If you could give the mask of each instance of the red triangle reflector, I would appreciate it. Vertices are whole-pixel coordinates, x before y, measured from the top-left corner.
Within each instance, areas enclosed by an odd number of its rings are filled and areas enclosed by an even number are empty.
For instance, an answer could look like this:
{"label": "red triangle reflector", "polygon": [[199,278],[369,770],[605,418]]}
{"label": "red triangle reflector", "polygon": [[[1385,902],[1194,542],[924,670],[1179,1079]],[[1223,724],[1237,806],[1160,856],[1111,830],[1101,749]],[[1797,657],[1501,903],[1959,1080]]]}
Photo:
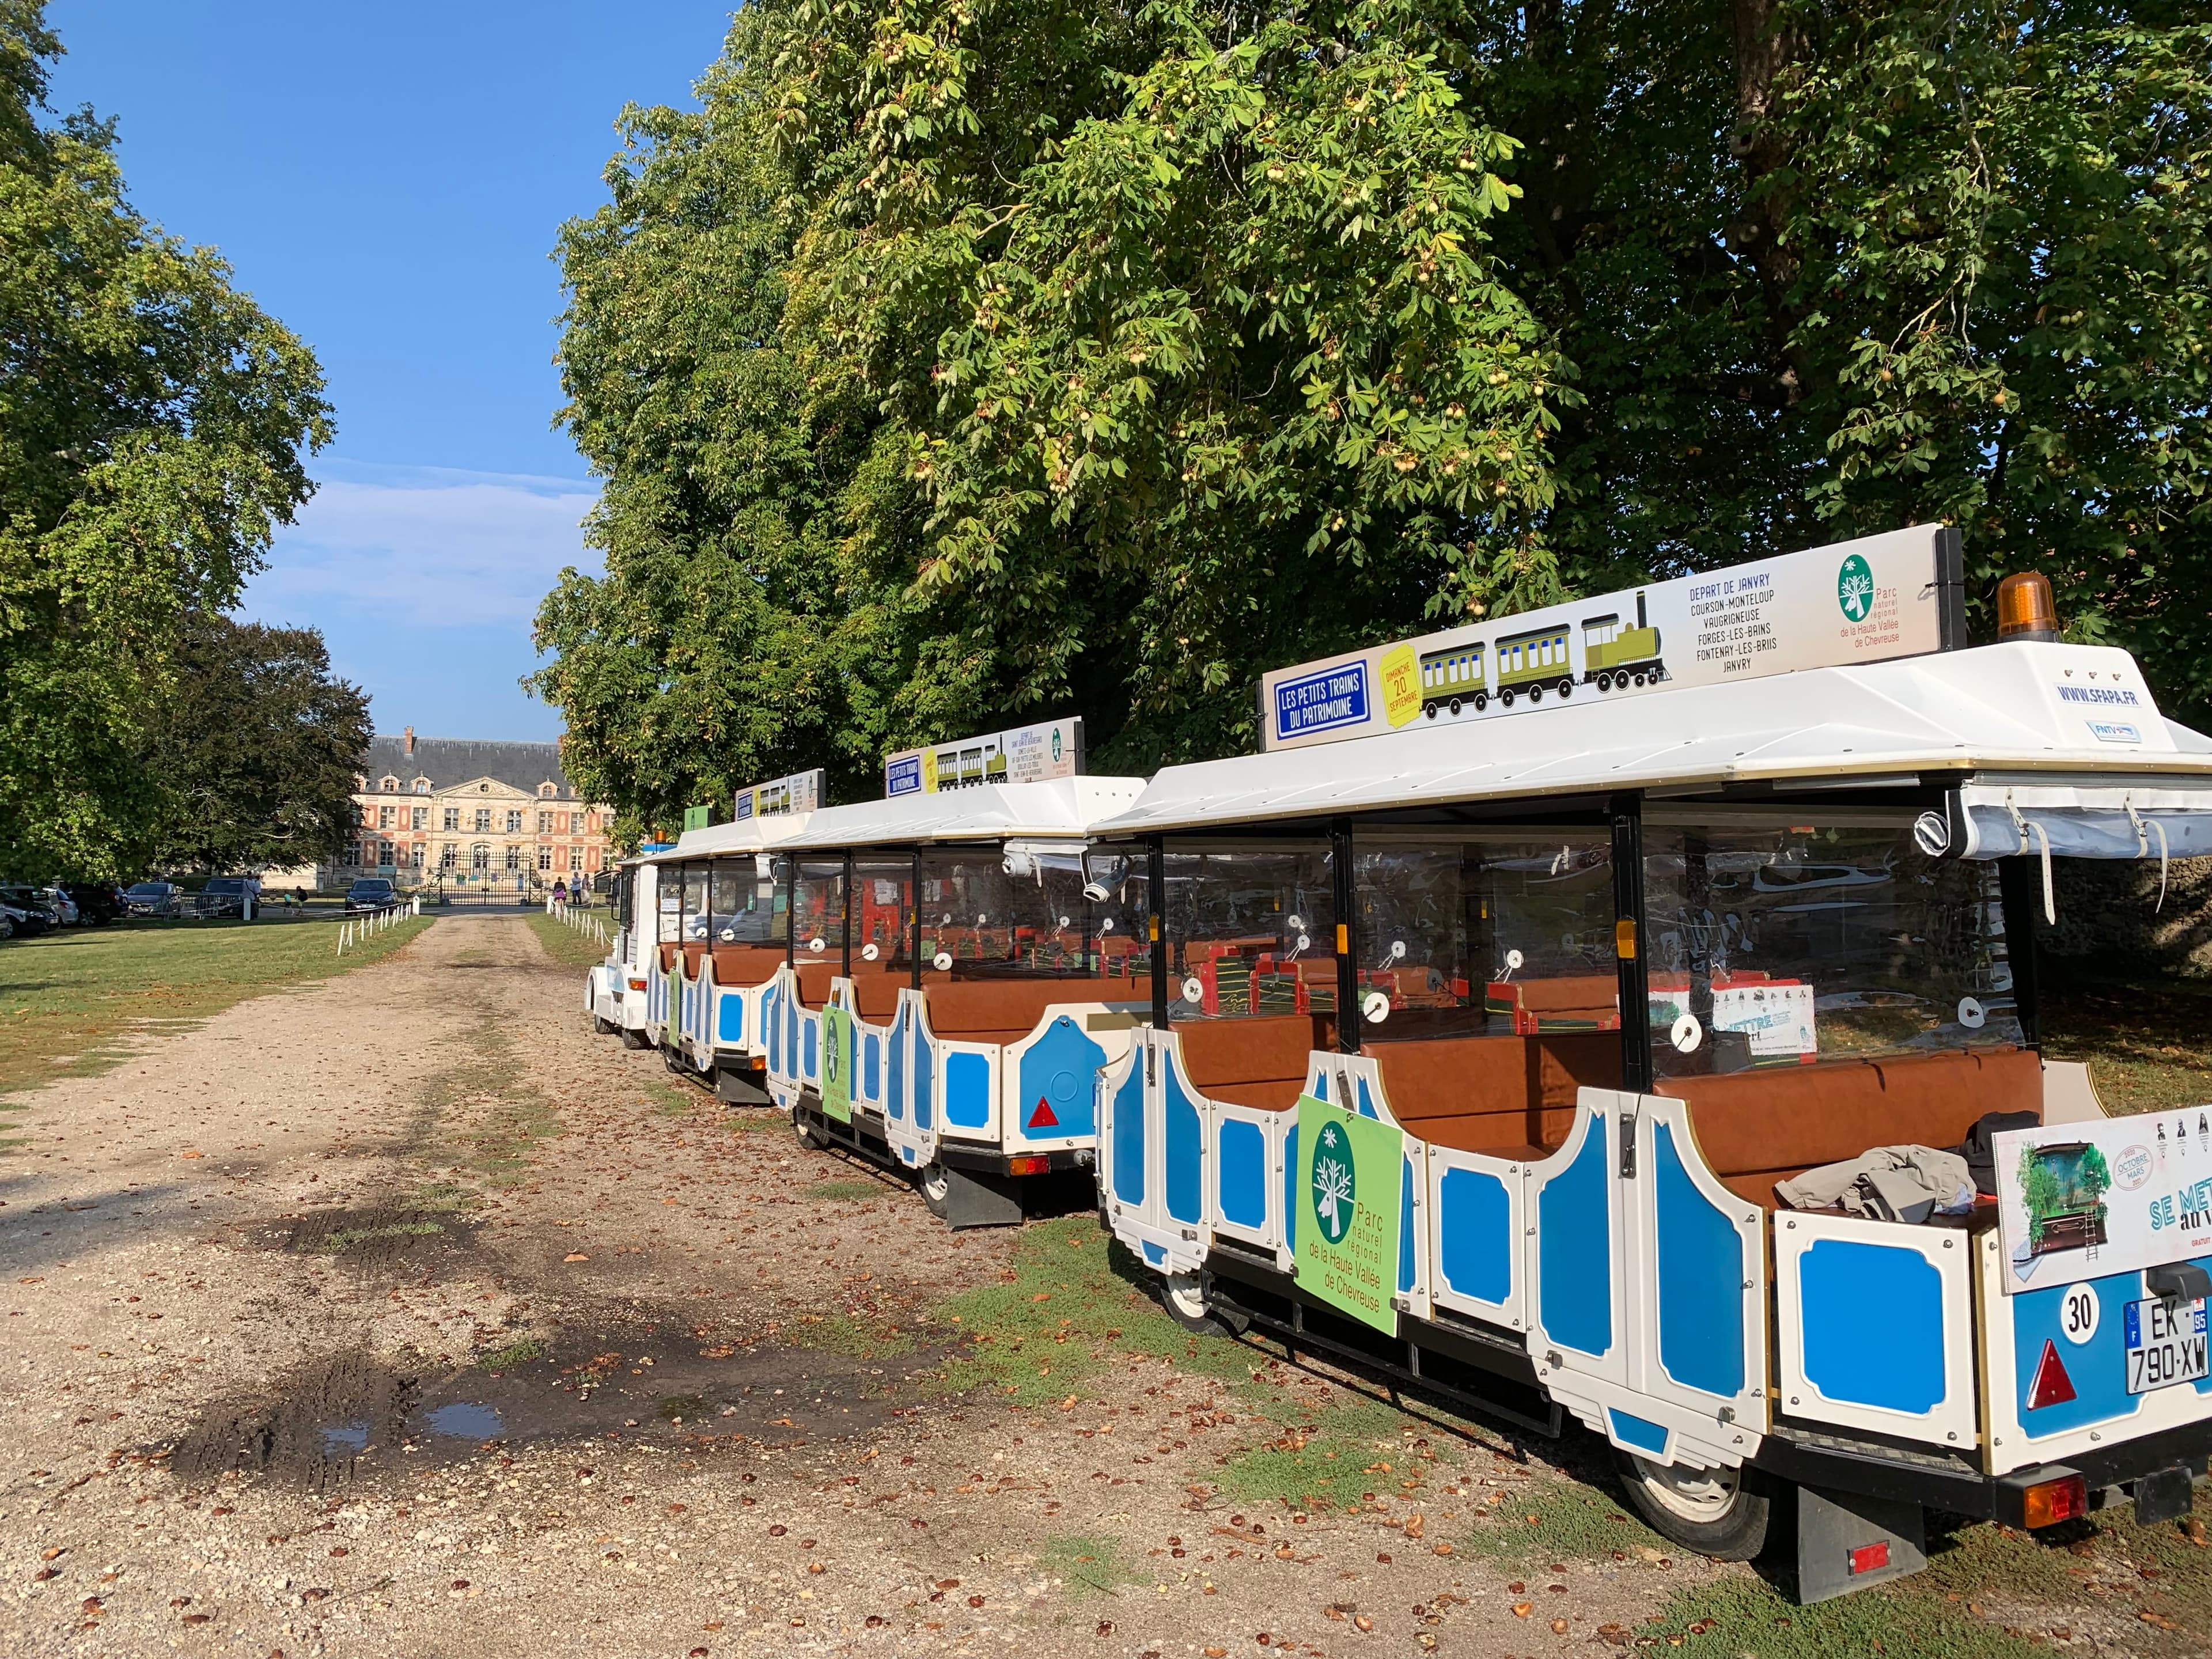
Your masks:
{"label": "red triangle reflector", "polygon": [[1060,1127],[1060,1121],[1050,1108],[1047,1100],[1041,1097],[1029,1121],[1028,1127],[1032,1129],[1047,1127]]}
{"label": "red triangle reflector", "polygon": [[2026,1409],[2033,1410],[2075,1400],[2076,1394],[2053,1341],[2047,1338],[2026,1401]]}

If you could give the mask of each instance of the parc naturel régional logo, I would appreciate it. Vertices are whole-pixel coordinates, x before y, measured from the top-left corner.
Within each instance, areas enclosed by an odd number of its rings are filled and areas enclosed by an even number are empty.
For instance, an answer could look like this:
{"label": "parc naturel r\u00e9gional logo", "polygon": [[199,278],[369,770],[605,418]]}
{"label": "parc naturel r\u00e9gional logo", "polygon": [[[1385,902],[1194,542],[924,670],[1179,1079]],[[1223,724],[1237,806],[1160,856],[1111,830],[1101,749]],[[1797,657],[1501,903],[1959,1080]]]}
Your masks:
{"label": "parc naturel r\u00e9gional logo", "polygon": [[1351,1226],[1356,1206],[1356,1181],[1353,1157],[1348,1136],[1340,1126],[1333,1122],[1323,1125],[1316,1142],[1310,1194],[1314,1218],[1323,1237],[1333,1245],[1342,1243]]}
{"label": "parc naturel r\u00e9gional logo", "polygon": [[1864,622],[1871,612],[1875,597],[1875,580],[1869,566],[1862,556],[1853,554],[1846,557],[1840,566],[1838,579],[1838,597],[1840,608],[1847,618],[1853,622]]}

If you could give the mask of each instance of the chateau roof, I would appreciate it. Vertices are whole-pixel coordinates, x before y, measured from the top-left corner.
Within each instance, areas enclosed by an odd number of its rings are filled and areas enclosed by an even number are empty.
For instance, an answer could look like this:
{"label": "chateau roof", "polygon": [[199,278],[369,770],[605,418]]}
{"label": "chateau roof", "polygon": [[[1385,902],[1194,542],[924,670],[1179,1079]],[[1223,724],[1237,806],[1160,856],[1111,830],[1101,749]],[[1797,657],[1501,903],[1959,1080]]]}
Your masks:
{"label": "chateau roof", "polygon": [[404,793],[416,776],[428,777],[435,790],[488,777],[532,794],[548,779],[558,784],[563,799],[574,798],[571,785],[561,764],[557,743],[413,737],[411,732],[398,735],[380,734],[372,738],[362,769],[373,792],[384,776],[398,777]]}

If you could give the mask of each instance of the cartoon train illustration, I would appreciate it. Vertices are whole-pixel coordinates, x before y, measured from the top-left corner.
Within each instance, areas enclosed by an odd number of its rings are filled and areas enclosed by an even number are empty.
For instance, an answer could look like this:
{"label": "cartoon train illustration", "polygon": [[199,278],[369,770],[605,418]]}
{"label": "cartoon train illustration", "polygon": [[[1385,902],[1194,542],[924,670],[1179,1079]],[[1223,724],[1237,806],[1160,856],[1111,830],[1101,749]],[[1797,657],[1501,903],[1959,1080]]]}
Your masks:
{"label": "cartoon train illustration", "polygon": [[1496,684],[1490,684],[1489,646],[1476,639],[1423,653],[1419,659],[1423,714],[1433,720],[1441,710],[1457,716],[1467,707],[1481,713],[1493,698],[1508,708],[1522,696],[1534,704],[1549,690],[1567,698],[1578,683],[1594,685],[1600,692],[1660,684],[1669,678],[1661,655],[1661,630],[1649,623],[1644,593],[1636,593],[1636,626],[1624,627],[1621,614],[1613,611],[1583,620],[1583,666],[1578,680],[1570,653],[1571,624],[1563,621],[1499,639],[1495,647]]}
{"label": "cartoon train illustration", "polygon": [[1004,752],[994,744],[971,744],[958,748],[945,748],[936,752],[936,768],[939,790],[1006,782],[1009,767]]}
{"label": "cartoon train illustration", "polygon": [[1584,647],[1584,683],[1594,684],[1601,694],[1615,689],[1662,683],[1668,678],[1661,654],[1660,630],[1648,623],[1644,595],[1640,590],[1636,596],[1636,626],[1624,629],[1617,612],[1585,619],[1583,623]]}

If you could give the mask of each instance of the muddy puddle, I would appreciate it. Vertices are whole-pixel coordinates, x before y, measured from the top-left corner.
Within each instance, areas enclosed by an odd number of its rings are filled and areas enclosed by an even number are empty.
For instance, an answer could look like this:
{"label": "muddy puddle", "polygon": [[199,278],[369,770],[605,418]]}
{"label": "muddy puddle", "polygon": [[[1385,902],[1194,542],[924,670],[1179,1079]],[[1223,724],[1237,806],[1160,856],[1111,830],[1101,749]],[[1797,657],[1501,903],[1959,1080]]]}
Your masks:
{"label": "muddy puddle", "polygon": [[708,1344],[659,1327],[569,1331],[495,1371],[481,1366],[410,1371],[348,1353],[301,1366],[283,1376],[266,1395],[216,1403],[173,1446],[168,1465],[181,1480],[198,1486],[234,1473],[264,1475],[315,1492],[334,1492],[391,1474],[475,1455],[489,1445],[509,1449],[548,1443],[637,1439],[699,1450],[797,1444],[869,1434],[889,1419],[905,1376],[932,1363],[926,1355],[871,1358],[781,1346]]}
{"label": "muddy puddle", "polygon": [[472,1251],[479,1223],[454,1210],[402,1205],[320,1208],[277,1218],[258,1230],[264,1248],[299,1255],[323,1256],[362,1270],[426,1268],[445,1265]]}

